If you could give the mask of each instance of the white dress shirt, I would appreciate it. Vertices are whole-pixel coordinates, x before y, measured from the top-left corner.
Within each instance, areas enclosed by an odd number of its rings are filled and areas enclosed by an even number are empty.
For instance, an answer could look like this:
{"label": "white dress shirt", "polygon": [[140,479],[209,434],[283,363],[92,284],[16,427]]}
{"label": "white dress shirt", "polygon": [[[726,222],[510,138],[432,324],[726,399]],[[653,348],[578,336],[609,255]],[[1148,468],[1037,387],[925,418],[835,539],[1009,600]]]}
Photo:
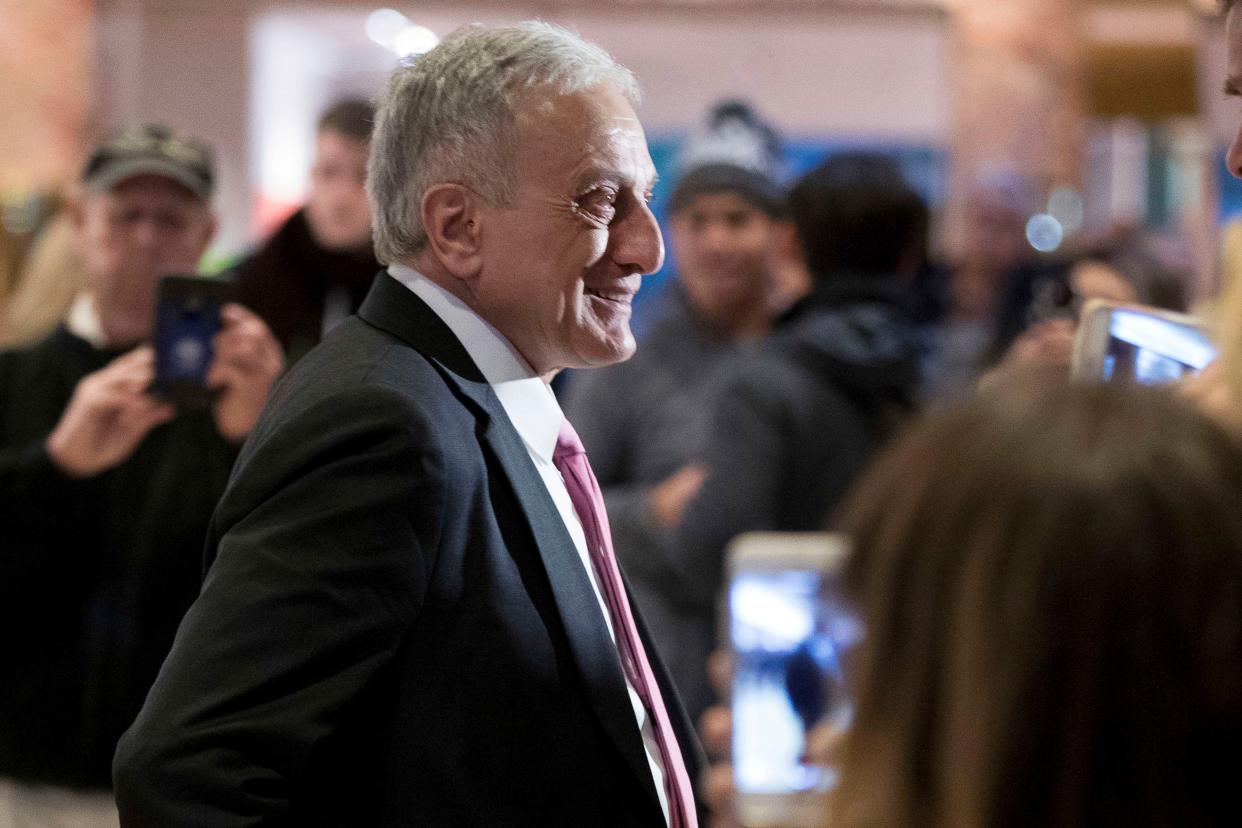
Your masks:
{"label": "white dress shirt", "polygon": [[106,338],[93,296],[90,292],[81,292],[76,297],[66,317],[66,327],[73,334],[86,341],[98,350],[104,350],[107,346]]}
{"label": "white dress shirt", "polygon": [[[516,430],[557,509],[574,544],[598,602],[602,617],[615,646],[615,637],[610,616],[591,563],[582,525],[560,474],[553,462],[553,454],[564,415],[551,389],[503,335],[461,300],[415,270],[402,265],[391,265],[387,271],[427,304],[455,335],[491,386]],[[664,781],[665,771],[652,723],[640,696],[626,676],[627,687],[666,822],[670,817]]]}

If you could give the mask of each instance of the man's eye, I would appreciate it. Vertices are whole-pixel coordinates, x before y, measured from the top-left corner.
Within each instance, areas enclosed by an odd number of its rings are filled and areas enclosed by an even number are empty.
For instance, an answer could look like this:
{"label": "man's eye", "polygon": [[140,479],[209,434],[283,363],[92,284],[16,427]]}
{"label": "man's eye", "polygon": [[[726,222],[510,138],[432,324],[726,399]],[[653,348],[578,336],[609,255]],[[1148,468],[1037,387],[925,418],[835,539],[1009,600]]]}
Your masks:
{"label": "man's eye", "polygon": [[158,222],[162,229],[178,232],[184,229],[188,224],[188,217],[175,213],[163,213],[158,216]]}
{"label": "man's eye", "polygon": [[590,192],[577,199],[576,203],[579,209],[594,217],[609,220],[614,216],[616,209],[617,194],[615,190],[599,189]]}
{"label": "man's eye", "polygon": [[594,191],[588,195],[589,200],[596,204],[606,206],[611,206],[615,205],[617,198],[617,192],[609,189],[603,189]]}

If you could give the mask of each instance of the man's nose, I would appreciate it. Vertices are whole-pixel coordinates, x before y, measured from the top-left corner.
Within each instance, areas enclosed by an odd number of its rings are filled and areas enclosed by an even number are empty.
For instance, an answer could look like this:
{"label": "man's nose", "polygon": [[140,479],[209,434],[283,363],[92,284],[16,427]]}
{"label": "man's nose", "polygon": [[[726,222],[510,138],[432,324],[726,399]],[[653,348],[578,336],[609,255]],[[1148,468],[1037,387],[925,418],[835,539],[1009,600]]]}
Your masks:
{"label": "man's nose", "polygon": [[143,219],[136,222],[132,228],[132,232],[135,242],[144,248],[154,248],[158,243],[160,235],[160,229],[154,219]]}
{"label": "man's nose", "polygon": [[733,240],[733,236],[727,224],[723,221],[711,221],[704,227],[702,239],[704,247],[713,252],[719,252],[727,250]]}
{"label": "man's nose", "polygon": [[637,206],[615,226],[613,258],[616,263],[630,271],[646,274],[655,273],[662,266],[664,258],[664,244],[660,229],[653,213],[645,202],[638,201]]}
{"label": "man's nose", "polygon": [[1240,126],[1228,151],[1226,158],[1226,162],[1230,173],[1235,177],[1242,178],[1242,126]]}

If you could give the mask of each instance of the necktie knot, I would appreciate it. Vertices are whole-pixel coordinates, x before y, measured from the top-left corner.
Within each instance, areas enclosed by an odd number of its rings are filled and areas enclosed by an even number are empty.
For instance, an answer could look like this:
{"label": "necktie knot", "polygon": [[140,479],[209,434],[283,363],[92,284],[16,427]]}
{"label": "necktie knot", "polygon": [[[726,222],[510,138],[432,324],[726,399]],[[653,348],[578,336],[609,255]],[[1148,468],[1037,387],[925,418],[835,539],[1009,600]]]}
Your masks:
{"label": "necktie knot", "polygon": [[579,455],[585,455],[585,449],[578,435],[568,419],[564,419],[561,425],[553,455],[554,462],[558,462],[564,459]]}

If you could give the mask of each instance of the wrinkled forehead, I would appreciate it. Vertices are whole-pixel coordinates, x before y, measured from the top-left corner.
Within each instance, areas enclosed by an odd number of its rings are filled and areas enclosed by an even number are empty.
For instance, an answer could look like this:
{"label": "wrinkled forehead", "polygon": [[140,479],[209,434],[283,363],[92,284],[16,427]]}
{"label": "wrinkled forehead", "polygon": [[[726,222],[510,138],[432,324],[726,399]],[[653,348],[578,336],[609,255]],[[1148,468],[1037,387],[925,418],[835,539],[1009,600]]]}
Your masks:
{"label": "wrinkled forehead", "polygon": [[524,95],[515,108],[519,156],[560,166],[594,162],[604,164],[632,166],[634,175],[647,178],[654,174],[643,127],[628,98],[620,91],[610,85],[603,85],[562,95],[550,90],[532,90]]}
{"label": "wrinkled forehead", "polygon": [[718,189],[706,190],[692,196],[678,209],[672,213],[671,218],[676,219],[691,216],[697,217],[716,216],[745,213],[755,213],[767,218],[768,213],[737,189],[722,186]]}
{"label": "wrinkled forehead", "polygon": [[123,179],[107,189],[87,189],[82,192],[80,202],[88,214],[104,215],[131,211],[168,213],[174,212],[194,222],[211,220],[212,209],[181,183],[161,176],[144,174]]}
{"label": "wrinkled forehead", "polygon": [[552,88],[536,87],[524,92],[514,103],[514,118],[519,130],[526,133],[564,133],[575,128],[600,132],[613,132],[617,130],[636,130],[641,134],[642,126],[629,99],[618,89],[606,83],[572,92],[561,93]]}
{"label": "wrinkled forehead", "polygon": [[1235,89],[1242,84],[1242,2],[1236,2],[1230,8],[1226,16],[1225,25],[1228,56],[1229,80],[1234,83]]}

